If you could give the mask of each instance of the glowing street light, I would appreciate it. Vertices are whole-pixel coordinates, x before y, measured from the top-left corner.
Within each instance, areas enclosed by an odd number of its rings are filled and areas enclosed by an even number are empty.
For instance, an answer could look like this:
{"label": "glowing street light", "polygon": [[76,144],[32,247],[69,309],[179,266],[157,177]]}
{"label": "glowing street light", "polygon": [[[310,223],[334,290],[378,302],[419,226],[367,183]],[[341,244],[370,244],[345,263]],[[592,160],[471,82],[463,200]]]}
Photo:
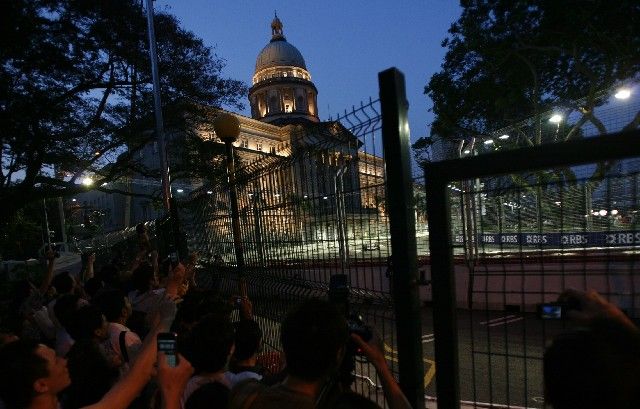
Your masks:
{"label": "glowing street light", "polygon": [[84,186],[88,187],[93,185],[93,180],[89,177],[84,177],[81,182]]}
{"label": "glowing street light", "polygon": [[508,134],[504,134],[500,136],[499,135],[499,139],[504,140],[509,139],[510,136]]}
{"label": "glowing street light", "polygon": [[493,139],[488,139],[484,141],[485,146],[486,145],[490,145],[494,143]]}
{"label": "glowing street light", "polygon": [[472,152],[468,149],[466,149],[465,151],[464,149],[464,154],[469,154]]}
{"label": "glowing street light", "polygon": [[562,115],[558,114],[554,114],[549,118],[549,122],[557,124],[559,124],[563,119]]}
{"label": "glowing street light", "polygon": [[615,215],[614,216],[618,214],[620,212],[616,209],[612,209],[614,210],[611,210],[611,215]]}
{"label": "glowing street light", "polygon": [[627,88],[621,88],[617,90],[617,91],[614,95],[615,98],[618,99],[624,100],[629,98],[631,94],[631,90]]}
{"label": "glowing street light", "polygon": [[182,189],[177,189],[176,192],[178,193],[182,193],[185,191]]}
{"label": "glowing street light", "polygon": [[602,216],[606,216],[608,212],[606,212],[608,211],[603,209],[599,211],[599,215]]}

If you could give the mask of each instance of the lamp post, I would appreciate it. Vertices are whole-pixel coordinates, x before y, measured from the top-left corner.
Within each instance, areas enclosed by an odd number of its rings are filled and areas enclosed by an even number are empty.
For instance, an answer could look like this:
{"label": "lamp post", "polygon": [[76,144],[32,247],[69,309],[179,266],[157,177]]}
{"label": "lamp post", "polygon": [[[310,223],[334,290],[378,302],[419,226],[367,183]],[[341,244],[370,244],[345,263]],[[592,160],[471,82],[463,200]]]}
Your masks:
{"label": "lamp post", "polygon": [[240,123],[236,116],[228,113],[220,113],[213,121],[214,130],[218,138],[224,142],[225,146],[227,173],[230,199],[232,223],[232,231],[234,242],[234,247],[236,260],[238,271],[241,277],[240,284],[240,289],[241,295],[246,296],[246,286],[242,277],[245,265],[244,258],[244,251],[242,243],[237,193],[235,181],[235,167],[233,143],[237,140],[240,132]]}
{"label": "lamp post", "polygon": [[147,14],[147,23],[152,74],[154,103],[156,134],[158,143],[160,159],[160,166],[162,185],[162,197],[164,209],[168,213],[170,209],[171,190],[170,186],[169,171],[166,151],[163,122],[162,109],[160,93],[160,84],[156,44],[154,23],[153,4],[153,0],[146,0]]}

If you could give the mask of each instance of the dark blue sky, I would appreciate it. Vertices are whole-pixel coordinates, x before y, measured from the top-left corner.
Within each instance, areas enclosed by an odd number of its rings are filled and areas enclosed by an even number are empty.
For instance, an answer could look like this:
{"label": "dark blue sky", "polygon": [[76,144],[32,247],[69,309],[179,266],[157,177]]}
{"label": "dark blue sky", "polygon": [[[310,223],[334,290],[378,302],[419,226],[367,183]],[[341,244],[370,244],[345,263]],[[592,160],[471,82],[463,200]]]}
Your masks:
{"label": "dark blue sky", "polygon": [[[432,104],[422,92],[431,75],[439,69],[445,52],[440,45],[451,23],[457,19],[461,11],[457,2],[450,0],[421,1],[417,0],[395,1],[371,0],[313,1],[240,0],[232,1],[190,0],[160,0],[155,2],[156,9],[167,9],[181,20],[183,27],[203,38],[206,44],[215,47],[217,54],[226,60],[225,76],[250,83],[258,54],[271,38],[270,25],[275,9],[284,26],[284,33],[288,41],[299,49],[305,59],[307,67],[318,90],[319,116],[324,120],[371,97],[375,99],[378,94],[377,73],[394,65],[405,73],[410,110],[409,114],[412,140],[428,134],[428,125],[434,117],[427,111]],[[246,108],[242,114],[251,115]]]}

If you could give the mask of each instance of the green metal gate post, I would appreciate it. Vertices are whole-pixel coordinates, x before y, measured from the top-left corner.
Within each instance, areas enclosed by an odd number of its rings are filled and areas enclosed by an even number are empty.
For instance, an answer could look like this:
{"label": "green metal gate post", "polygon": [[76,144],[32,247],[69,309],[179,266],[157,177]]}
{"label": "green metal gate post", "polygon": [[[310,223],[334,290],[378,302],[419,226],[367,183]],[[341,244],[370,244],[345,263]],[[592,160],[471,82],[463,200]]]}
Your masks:
{"label": "green metal gate post", "polygon": [[427,210],[429,227],[432,289],[435,343],[436,381],[437,403],[439,409],[450,409],[459,408],[460,402],[458,360],[458,339],[456,317],[455,282],[453,265],[451,229],[450,220],[450,205],[448,181],[442,177],[438,177],[431,170],[427,170],[425,174],[427,201]]}
{"label": "green metal gate post", "polygon": [[398,361],[400,386],[414,408],[424,408],[424,376],[420,303],[418,289],[417,253],[415,229],[415,215],[413,207],[413,181],[411,173],[410,140],[407,114],[408,104],[406,99],[404,75],[394,67],[379,73],[379,81],[382,121],[382,135],[386,173],[386,196],[391,233],[393,294],[396,318]]}

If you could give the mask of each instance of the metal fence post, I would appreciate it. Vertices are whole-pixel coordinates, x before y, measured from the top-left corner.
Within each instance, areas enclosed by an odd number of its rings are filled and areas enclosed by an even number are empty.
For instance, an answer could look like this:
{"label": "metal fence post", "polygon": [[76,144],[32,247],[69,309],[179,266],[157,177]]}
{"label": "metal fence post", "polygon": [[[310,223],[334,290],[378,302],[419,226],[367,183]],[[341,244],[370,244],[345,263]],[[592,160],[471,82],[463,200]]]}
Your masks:
{"label": "metal fence post", "polygon": [[429,226],[432,288],[435,343],[436,379],[437,402],[439,409],[448,409],[459,408],[460,402],[458,362],[458,342],[456,317],[455,282],[452,251],[452,240],[450,228],[450,193],[447,185],[449,181],[431,172],[427,166],[425,173],[427,200],[427,210]]}
{"label": "metal fence post", "polygon": [[407,114],[408,104],[406,99],[404,75],[394,67],[379,73],[379,81],[382,119],[382,136],[386,169],[386,194],[391,236],[393,275],[393,291],[396,319],[399,376],[400,386],[414,408],[424,408],[424,378],[423,355],[421,337],[421,312],[418,288],[417,255],[415,228],[415,216],[413,208],[413,182],[411,172],[410,144]]}

